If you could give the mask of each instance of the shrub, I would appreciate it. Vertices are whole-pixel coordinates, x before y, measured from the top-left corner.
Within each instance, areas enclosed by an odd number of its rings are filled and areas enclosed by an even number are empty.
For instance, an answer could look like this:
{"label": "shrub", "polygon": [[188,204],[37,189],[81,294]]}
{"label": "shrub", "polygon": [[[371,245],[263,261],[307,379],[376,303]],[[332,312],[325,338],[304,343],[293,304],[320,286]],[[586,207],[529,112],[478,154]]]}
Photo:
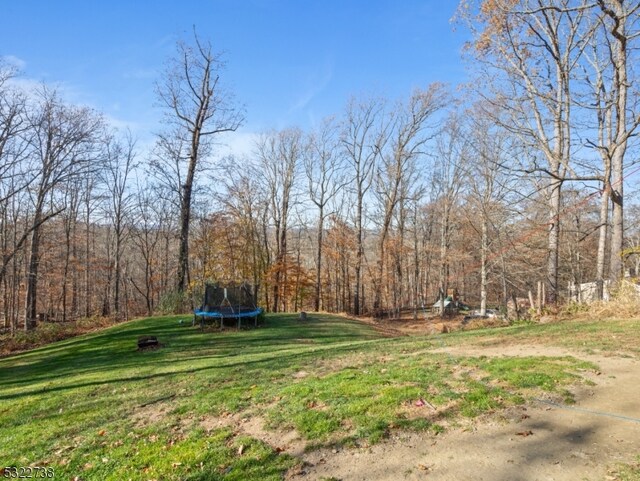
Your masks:
{"label": "shrub", "polygon": [[191,299],[187,292],[171,291],[162,296],[158,304],[157,309],[159,313],[164,315],[175,314],[179,314],[183,313],[191,307]]}

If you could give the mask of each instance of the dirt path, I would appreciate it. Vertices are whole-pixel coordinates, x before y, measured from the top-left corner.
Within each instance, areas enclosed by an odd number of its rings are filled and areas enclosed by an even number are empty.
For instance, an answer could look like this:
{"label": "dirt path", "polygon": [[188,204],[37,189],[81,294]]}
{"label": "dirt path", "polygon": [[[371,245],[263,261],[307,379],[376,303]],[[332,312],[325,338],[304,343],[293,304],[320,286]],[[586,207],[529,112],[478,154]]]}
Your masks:
{"label": "dirt path", "polygon": [[616,479],[607,470],[616,464],[633,462],[640,451],[640,363],[636,359],[585,355],[554,347],[518,345],[492,348],[460,347],[439,350],[455,356],[501,356],[561,356],[570,355],[596,363],[601,373],[584,374],[595,382],[595,386],[579,388],[576,392],[576,405],[569,407],[558,407],[535,401],[526,408],[512,409],[498,419],[480,422],[467,429],[450,429],[440,436],[415,434],[397,436],[385,442],[366,449],[320,450],[305,454],[303,458],[307,465],[294,479],[317,480],[331,478],[347,481],[356,480],[472,480],[517,481],[552,480],[560,481]]}

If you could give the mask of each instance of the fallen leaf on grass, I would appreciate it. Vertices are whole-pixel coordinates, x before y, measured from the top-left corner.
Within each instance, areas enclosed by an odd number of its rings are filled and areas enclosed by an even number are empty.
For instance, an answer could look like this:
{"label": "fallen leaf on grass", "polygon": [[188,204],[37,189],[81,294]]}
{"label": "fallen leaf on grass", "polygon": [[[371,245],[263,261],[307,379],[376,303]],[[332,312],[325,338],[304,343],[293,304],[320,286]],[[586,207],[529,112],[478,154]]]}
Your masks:
{"label": "fallen leaf on grass", "polygon": [[[73,449],[73,446],[65,446],[56,451],[55,452],[56,455],[59,456],[64,452],[68,450]],[[1,474],[2,474],[1,470],[0,473]]]}
{"label": "fallen leaf on grass", "polygon": [[428,406],[430,408],[435,411],[437,409],[432,404],[422,398],[420,398],[415,402],[415,406],[420,407]]}
{"label": "fallen leaf on grass", "polygon": [[517,432],[516,435],[523,436],[523,437],[527,437],[534,434],[531,430],[529,430],[525,431]]}

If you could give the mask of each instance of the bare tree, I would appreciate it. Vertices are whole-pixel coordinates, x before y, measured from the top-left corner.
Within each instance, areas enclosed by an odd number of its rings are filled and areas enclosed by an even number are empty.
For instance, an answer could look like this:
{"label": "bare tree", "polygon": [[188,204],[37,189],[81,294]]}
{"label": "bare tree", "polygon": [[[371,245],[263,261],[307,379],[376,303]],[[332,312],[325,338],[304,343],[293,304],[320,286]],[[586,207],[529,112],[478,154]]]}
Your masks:
{"label": "bare tree", "polygon": [[[26,98],[24,94],[11,86],[9,82],[17,73],[14,67],[4,64],[0,58],[0,206],[6,215],[11,208],[11,204],[18,206],[14,202],[17,195],[25,190],[34,182],[36,175],[33,169],[29,168],[26,152],[28,145],[25,139],[29,124],[26,114]],[[0,234],[2,238],[2,261],[0,265],[0,283],[2,283],[8,267],[16,255],[27,241],[31,231],[27,229],[23,234],[19,234],[15,218],[13,223],[5,215],[0,226]],[[14,242],[10,242],[10,237],[15,237]]]}
{"label": "bare tree", "polygon": [[[170,165],[177,166],[184,174],[175,188],[178,195],[180,208],[180,244],[178,260],[177,292],[184,292],[188,284],[189,274],[189,233],[194,186],[197,172],[209,153],[215,136],[224,132],[234,131],[243,123],[243,113],[234,104],[232,95],[223,89],[220,82],[220,76],[224,66],[221,55],[213,52],[211,44],[203,41],[194,33],[194,45],[178,42],[176,56],[171,59],[163,77],[156,87],[157,96],[162,106],[166,108],[166,121],[171,127],[170,132],[159,137],[158,144],[161,150],[165,150],[165,155]],[[170,169],[164,177],[171,176]]]}
{"label": "bare tree", "polygon": [[302,156],[303,143],[302,130],[294,128],[263,135],[257,142],[256,151],[259,165],[264,175],[265,189],[269,196],[270,210],[270,215],[273,222],[275,237],[275,252],[273,270],[273,283],[272,287],[273,297],[272,311],[277,312],[281,309],[286,311],[286,299],[283,293],[288,280],[287,275],[288,235],[294,187],[298,173]]}
{"label": "bare tree", "polygon": [[33,195],[33,219],[31,223],[31,242],[26,284],[25,323],[26,330],[32,327],[37,315],[37,301],[38,271],[40,255],[40,237],[42,224],[65,210],[65,206],[58,204],[52,196],[57,188],[72,178],[87,174],[97,154],[97,138],[103,127],[103,119],[89,108],[68,106],[63,103],[56,92],[43,88],[38,95],[38,103],[34,105],[29,113],[30,127],[29,141],[31,154],[39,166],[39,175]]}
{"label": "bare tree", "polygon": [[[480,237],[480,315],[486,315],[489,282],[492,265],[491,258],[491,251],[493,243],[497,240],[492,234],[499,230],[500,219],[505,217],[502,214],[504,210],[503,202],[507,194],[508,184],[513,182],[513,178],[507,179],[507,172],[503,167],[509,160],[509,143],[510,139],[508,133],[494,123],[491,116],[486,115],[483,108],[477,106],[469,112],[468,137],[470,141],[470,162],[466,169],[466,176],[468,180],[469,190],[468,202],[471,208],[468,210],[474,218],[469,221]],[[477,225],[478,221],[480,225],[478,229]]]}
{"label": "bare tree", "polygon": [[603,45],[608,45],[601,29],[591,39],[590,48],[586,50],[587,63],[591,68],[592,75],[587,74],[584,76],[589,89],[589,94],[584,103],[590,106],[595,111],[597,122],[597,140],[587,137],[586,141],[587,145],[596,148],[602,160],[601,172],[602,180],[598,233],[598,244],[596,256],[596,269],[595,278],[597,299],[603,299],[605,277],[606,249],[609,232],[609,206],[611,198],[611,160],[609,150],[604,146],[609,145],[612,131],[612,94],[606,82],[605,75],[611,54],[602,51]]}
{"label": "bare tree", "polygon": [[[26,187],[33,176],[25,176],[19,167],[23,159],[24,148],[25,144],[22,140],[21,136],[29,126],[25,115],[26,101],[24,94],[9,85],[9,80],[16,76],[16,70],[9,66],[4,65],[0,58],[0,187],[0,204],[16,193]],[[24,182],[9,182],[20,176]],[[8,188],[11,183],[14,188]]]}
{"label": "bare tree", "polygon": [[[217,201],[241,227],[246,248],[246,252],[249,257],[252,268],[252,280],[254,291],[254,298],[258,299],[259,287],[261,282],[267,275],[270,263],[270,255],[268,249],[268,239],[262,237],[268,235],[267,219],[270,208],[270,200],[262,182],[262,171],[247,158],[231,158],[225,167],[226,176],[220,180],[224,185],[225,189],[215,195]],[[265,305],[269,306],[269,291],[264,289]]]}
{"label": "bare tree", "polygon": [[[170,220],[171,210],[168,205],[168,200],[164,199],[151,187],[138,182],[131,216],[128,218],[132,250],[135,264],[142,266],[137,272],[143,271],[137,276],[131,275],[129,279],[136,291],[142,296],[147,314],[152,315],[157,304],[159,291],[162,286],[160,280],[163,262],[167,262],[168,258],[163,260],[160,245],[163,239],[163,234],[172,227]],[[142,277],[142,282],[139,281],[138,277]]]}
{"label": "bare tree", "polygon": [[[584,130],[585,144],[598,152],[602,163],[597,169],[601,186],[600,219],[598,227],[598,244],[595,279],[597,286],[597,297],[602,299],[604,280],[607,276],[614,284],[622,277],[623,258],[622,254],[624,226],[623,202],[625,158],[628,148],[628,143],[640,124],[640,96],[633,77],[636,72],[628,67],[636,60],[637,48],[635,44],[640,36],[640,7],[615,0],[591,3],[589,12],[596,25],[590,37],[584,55],[582,82],[586,88],[576,105],[587,112],[587,126]],[[607,253],[606,248],[611,231],[611,237],[609,258],[610,270],[606,276]],[[613,204],[612,227],[610,232],[609,203]]]}
{"label": "bare tree", "polygon": [[378,252],[377,271],[374,281],[374,312],[381,310],[382,294],[383,270],[385,256],[385,245],[395,211],[399,204],[403,206],[409,191],[408,187],[416,175],[416,162],[419,155],[424,154],[426,143],[435,135],[427,122],[444,106],[445,94],[441,84],[433,84],[426,91],[416,90],[412,95],[406,105],[398,105],[385,132],[389,148],[384,149],[375,177],[375,192],[380,208],[380,230],[378,234]]}
{"label": "bare tree", "polygon": [[79,211],[79,207],[81,199],[81,189],[82,179],[74,176],[67,181],[61,188],[65,198],[63,203],[66,208],[62,214],[64,235],[65,240],[64,245],[65,248],[62,277],[61,281],[62,285],[60,296],[62,305],[62,320],[66,321],[69,315],[68,294],[69,278],[73,276],[72,283],[72,306],[71,313],[73,317],[77,306],[76,289],[76,270],[71,276],[72,262],[76,249],[75,234],[77,227]]}
{"label": "bare tree", "polygon": [[376,165],[380,155],[384,134],[380,127],[383,114],[383,102],[376,99],[370,99],[359,102],[353,99],[348,104],[341,136],[341,143],[352,171],[353,187],[355,198],[355,210],[354,214],[356,241],[355,284],[353,291],[353,311],[354,315],[360,315],[362,310],[362,272],[364,253],[363,219],[365,202],[365,197],[371,187]]}
{"label": "bare tree", "polygon": [[[610,264],[610,278],[615,284],[623,277],[624,215],[623,209],[625,156],[629,139],[640,125],[640,107],[637,89],[635,93],[635,99],[631,96],[632,80],[629,76],[629,68],[630,56],[638,49],[632,45],[640,36],[640,5],[635,2],[625,2],[621,0],[598,0],[597,3],[603,14],[602,25],[606,32],[607,42],[604,42],[611,65],[611,84],[609,88],[611,95],[611,111],[608,118],[610,135],[598,146],[605,159],[605,167],[611,167],[611,181],[608,192],[613,203]],[[634,55],[631,59],[638,59]]]}
{"label": "bare tree", "polygon": [[436,140],[436,157],[432,179],[432,185],[440,229],[439,244],[440,257],[439,268],[439,284],[441,307],[441,313],[444,314],[444,298],[449,287],[451,262],[450,255],[452,236],[454,231],[453,218],[454,210],[459,199],[459,195],[463,185],[463,166],[470,158],[470,143],[465,134],[461,120],[456,113],[452,113]]}
{"label": "bare tree", "polygon": [[492,86],[500,91],[485,98],[509,110],[510,116],[503,126],[520,137],[523,144],[539,151],[545,160],[546,166],[535,163],[529,170],[547,174],[548,230],[547,280],[549,300],[555,303],[558,293],[558,262],[560,223],[561,189],[565,181],[576,176],[571,166],[572,150],[572,110],[573,102],[571,82],[584,49],[593,30],[593,24],[588,17],[588,0],[571,1],[527,0],[516,1],[498,0],[479,1],[479,16],[472,19],[471,25],[475,32],[475,55],[487,69],[488,82],[480,85]]}
{"label": "bare tree", "polygon": [[105,142],[105,164],[102,172],[103,180],[107,193],[106,200],[107,204],[106,208],[108,217],[114,229],[114,265],[113,304],[115,316],[118,320],[121,315],[121,299],[123,250],[127,225],[126,218],[134,200],[132,195],[129,191],[129,181],[132,171],[136,166],[135,159],[136,155],[135,148],[136,141],[128,130],[121,140],[114,135],[109,135]]}
{"label": "bare tree", "polygon": [[314,305],[314,310],[319,311],[321,307],[322,268],[324,239],[325,221],[330,212],[327,211],[327,206],[337,194],[345,185],[342,158],[338,148],[337,127],[333,119],[326,119],[315,132],[310,135],[309,142],[303,161],[308,184],[308,190],[309,198],[318,210],[316,228],[315,282]]}

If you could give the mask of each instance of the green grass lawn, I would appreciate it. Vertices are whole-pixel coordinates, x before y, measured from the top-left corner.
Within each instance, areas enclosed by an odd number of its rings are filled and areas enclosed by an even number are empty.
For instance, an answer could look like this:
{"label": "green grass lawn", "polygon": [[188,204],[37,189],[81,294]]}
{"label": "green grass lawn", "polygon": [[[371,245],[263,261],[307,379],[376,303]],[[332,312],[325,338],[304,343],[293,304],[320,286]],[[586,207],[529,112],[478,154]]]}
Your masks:
{"label": "green grass lawn", "polygon": [[640,319],[626,319],[614,320],[584,320],[568,321],[544,324],[518,325],[497,329],[485,329],[455,333],[447,342],[456,343],[471,343],[482,346],[501,345],[512,343],[524,343],[553,345],[590,353],[639,355],[640,351]]}
{"label": "green grass lawn", "polygon": [[609,476],[616,481],[636,481],[640,480],[640,456],[638,456],[636,462],[629,465],[621,465],[609,471],[613,476]]}
{"label": "green grass lawn", "polygon": [[[296,430],[311,446],[376,443],[395,429],[439,431],[456,422],[524,402],[527,397],[545,391],[560,399],[571,400],[567,386],[580,381],[577,371],[596,367],[573,358],[464,358],[428,352],[431,347],[441,347],[443,339],[422,337],[384,338],[366,324],[327,315],[311,315],[309,321],[299,322],[296,315],[271,315],[260,329],[222,332],[194,328],[180,316],[142,319],[92,334],[62,341],[36,350],[0,360],[0,466],[52,466],[58,479],[117,480],[279,479],[297,460],[265,443],[242,434],[233,423],[218,426],[211,420],[260,416],[271,430]],[[453,334],[445,337],[447,343],[492,342],[495,332]],[[140,335],[157,335],[163,347],[155,351],[137,352],[135,343]],[[535,336],[536,325],[511,332],[516,337]]]}

